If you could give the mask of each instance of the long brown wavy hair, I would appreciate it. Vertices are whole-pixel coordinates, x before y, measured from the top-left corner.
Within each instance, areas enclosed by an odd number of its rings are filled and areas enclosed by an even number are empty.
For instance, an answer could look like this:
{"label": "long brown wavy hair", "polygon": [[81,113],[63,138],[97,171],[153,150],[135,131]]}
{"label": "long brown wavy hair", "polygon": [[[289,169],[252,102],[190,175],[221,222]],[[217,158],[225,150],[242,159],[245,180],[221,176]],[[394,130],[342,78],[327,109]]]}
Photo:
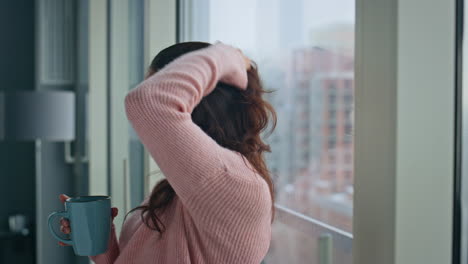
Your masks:
{"label": "long brown wavy hair", "polygon": [[[193,122],[220,145],[226,148],[239,152],[254,167],[256,171],[268,184],[270,191],[272,203],[272,223],[274,218],[274,188],[273,181],[264,159],[264,152],[271,152],[270,147],[262,141],[261,134],[271,124],[270,134],[274,129],[276,125],[276,114],[273,107],[261,97],[266,92],[262,86],[256,64],[248,72],[248,86],[245,91],[218,81],[215,90],[205,97],[201,101],[194,109],[191,115]],[[165,226],[158,217],[157,212],[162,212],[171,202],[176,194],[167,179],[162,179],[153,189],[147,204],[132,209],[129,213],[140,210],[143,222],[150,228],[157,231],[161,234],[165,231]],[[173,45],[161,51],[152,61],[148,71],[148,76],[156,72],[178,57],[186,53],[207,47],[212,44],[201,42],[185,42]]]}

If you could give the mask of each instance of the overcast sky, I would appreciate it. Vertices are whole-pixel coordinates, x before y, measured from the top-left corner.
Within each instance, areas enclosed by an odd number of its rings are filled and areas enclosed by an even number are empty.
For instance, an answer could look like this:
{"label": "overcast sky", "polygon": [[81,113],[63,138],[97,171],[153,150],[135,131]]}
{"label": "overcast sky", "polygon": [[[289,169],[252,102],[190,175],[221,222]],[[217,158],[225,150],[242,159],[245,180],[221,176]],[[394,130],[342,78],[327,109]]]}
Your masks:
{"label": "overcast sky", "polygon": [[[355,16],[355,1],[351,0],[266,0],[210,0],[210,42],[217,40],[222,40],[231,44],[250,50],[255,50],[257,47],[256,43],[258,40],[257,25],[259,19],[275,21],[279,19],[273,17],[275,12],[281,12],[281,8],[279,8],[279,1],[288,1],[288,3],[299,3],[302,7],[302,14],[303,24],[304,43],[308,41],[308,35],[314,28],[318,28],[334,24],[354,24]],[[275,26],[271,26],[271,30],[274,30]],[[268,31],[265,36],[268,38]]]}

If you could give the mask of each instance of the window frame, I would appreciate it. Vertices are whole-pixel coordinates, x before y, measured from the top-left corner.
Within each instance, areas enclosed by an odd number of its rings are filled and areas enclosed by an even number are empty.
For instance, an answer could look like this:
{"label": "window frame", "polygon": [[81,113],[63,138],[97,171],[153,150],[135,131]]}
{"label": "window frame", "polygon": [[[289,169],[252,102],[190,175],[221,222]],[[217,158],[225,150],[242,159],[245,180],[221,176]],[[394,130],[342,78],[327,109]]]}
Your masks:
{"label": "window frame", "polygon": [[[386,264],[402,263],[428,264],[452,263],[452,231],[454,160],[455,82],[455,1],[419,0],[391,0],[385,1],[357,0],[356,26],[355,155],[354,236],[353,253],[354,263],[365,264],[377,263]],[[427,63],[428,57],[438,63]],[[433,238],[436,230],[437,238]]]}
{"label": "window frame", "polygon": [[[94,113],[88,117],[89,137],[89,174],[88,179],[90,195],[112,195],[112,203],[126,213],[131,209],[131,187],[135,180],[131,179],[129,173],[129,144],[121,144],[122,140],[128,141],[129,137],[128,126],[123,102],[130,86],[129,73],[129,45],[128,41],[129,33],[129,4],[132,0],[115,1],[105,0],[89,1],[88,31],[89,61],[88,71],[89,75],[88,113]],[[157,52],[170,45],[174,44],[176,40],[176,2],[161,0],[144,0],[144,67],[145,69]],[[154,178],[150,172],[160,171],[145,150],[144,159],[144,184],[145,188],[144,195],[148,195],[153,184],[162,178],[163,174],[156,174]],[[124,216],[124,213],[115,219],[116,228],[119,233]]]}
{"label": "window frame", "polygon": [[108,60],[107,47],[108,17],[108,2],[105,0],[97,0],[95,1],[89,1],[88,40],[88,74],[89,78],[88,101],[88,113],[94,113],[88,116],[89,150],[89,173],[88,177],[89,195],[109,195],[108,162],[108,143],[107,139],[108,133],[108,112],[107,89],[108,85],[107,74],[107,58]]}

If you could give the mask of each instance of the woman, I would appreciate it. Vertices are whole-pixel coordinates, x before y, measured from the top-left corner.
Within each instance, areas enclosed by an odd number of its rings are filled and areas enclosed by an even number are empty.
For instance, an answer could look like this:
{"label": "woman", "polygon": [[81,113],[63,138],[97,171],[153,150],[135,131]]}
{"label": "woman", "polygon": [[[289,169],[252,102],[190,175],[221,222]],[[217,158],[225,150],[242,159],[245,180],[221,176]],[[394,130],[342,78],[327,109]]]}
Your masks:
{"label": "woman", "polygon": [[[166,178],[155,186],[152,192],[125,222],[118,243],[114,229],[108,250],[103,254],[91,257],[97,264],[124,263],[214,263],[259,264],[267,253],[271,237],[271,225],[273,218],[273,184],[262,154],[271,149],[260,139],[260,133],[267,127],[270,118],[276,123],[274,108],[261,98],[263,93],[257,70],[239,49],[220,43],[212,45],[200,42],[188,42],[174,45],[163,50],[152,61],[146,80],[128,94],[125,100],[127,116],[142,142],[160,168]],[[62,232],[71,232],[68,221],[62,221]],[[111,215],[116,216],[116,208]]]}

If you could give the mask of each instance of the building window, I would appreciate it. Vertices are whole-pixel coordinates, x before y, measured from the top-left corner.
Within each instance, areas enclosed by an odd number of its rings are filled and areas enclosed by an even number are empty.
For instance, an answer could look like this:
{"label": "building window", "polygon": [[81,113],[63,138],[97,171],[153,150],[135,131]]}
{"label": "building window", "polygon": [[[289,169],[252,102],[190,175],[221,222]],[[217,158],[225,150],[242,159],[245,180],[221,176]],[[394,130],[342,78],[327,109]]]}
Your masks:
{"label": "building window", "polygon": [[350,136],[351,136],[353,132],[353,128],[351,124],[345,124],[345,135]]}
{"label": "building window", "polygon": [[332,82],[329,82],[328,90],[329,94],[334,94],[335,96],[337,92],[337,88],[335,82],[331,81]]}
{"label": "building window", "polygon": [[346,155],[345,153],[344,161],[345,159],[345,164],[351,164],[353,162],[351,153],[347,153]]}
{"label": "building window", "polygon": [[329,123],[328,126],[328,131],[329,135],[335,137],[336,135],[336,124],[334,123]]}
{"label": "building window", "polygon": [[353,103],[353,95],[348,93],[344,95],[344,102],[345,106],[351,106]]}
{"label": "building window", "polygon": [[338,97],[334,94],[330,94],[328,97],[328,101],[329,105],[334,105],[336,102],[336,97]]}
{"label": "building window", "polygon": [[352,87],[352,80],[345,80],[344,83],[344,88],[347,89],[351,89]]}

